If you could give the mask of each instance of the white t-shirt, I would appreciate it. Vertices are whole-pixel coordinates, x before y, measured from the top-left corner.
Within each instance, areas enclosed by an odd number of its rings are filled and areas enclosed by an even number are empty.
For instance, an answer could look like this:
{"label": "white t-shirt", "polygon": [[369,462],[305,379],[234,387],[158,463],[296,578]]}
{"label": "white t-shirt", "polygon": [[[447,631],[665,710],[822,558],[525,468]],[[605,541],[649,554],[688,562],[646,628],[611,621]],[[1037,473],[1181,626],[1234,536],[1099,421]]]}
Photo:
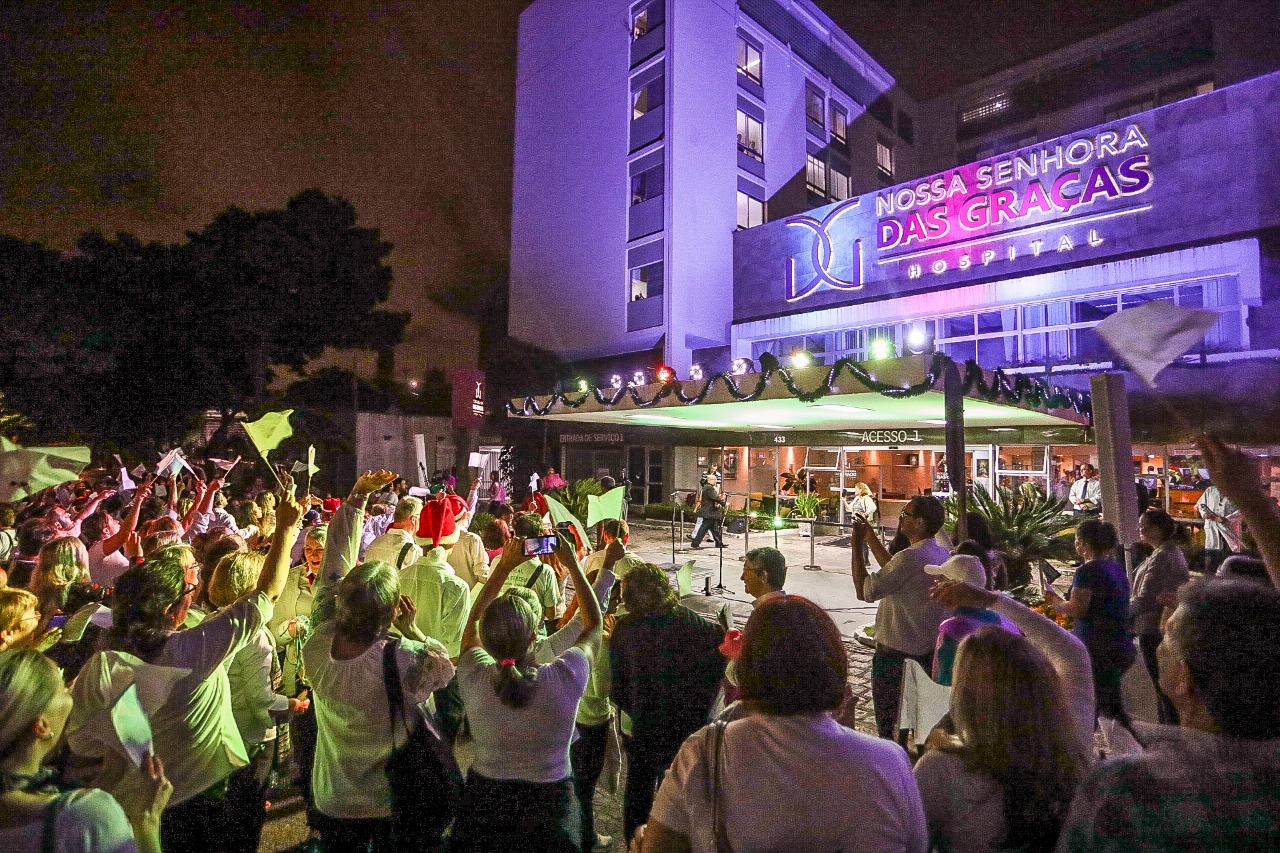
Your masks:
{"label": "white t-shirt", "polygon": [[[720,802],[730,844],[737,853],[797,853],[801,851],[857,851],[861,853],[925,853],[928,841],[921,800],[906,753],[898,745],[847,729],[824,714],[785,716],[757,714],[730,723],[724,733]],[[704,727],[687,739],[662,781],[649,818],[689,838],[693,853],[716,853],[706,754],[712,744],[711,727]]]}
{"label": "white t-shirt", "polygon": [[91,580],[103,588],[113,587],[116,579],[131,567],[131,562],[121,548],[109,555],[103,555],[103,540],[98,540],[88,550],[88,564]]}
{"label": "white t-shirt", "polygon": [[[132,829],[122,808],[111,794],[97,788],[87,788],[76,791],[61,805],[54,821],[55,850],[59,853],[136,853],[137,849]],[[44,820],[38,819],[33,822],[9,828],[0,828],[0,849],[22,853],[41,850]]]}
{"label": "white t-shirt", "polygon": [[497,661],[481,648],[474,648],[461,655],[458,668],[458,685],[475,741],[476,755],[472,768],[489,779],[520,780],[538,783],[556,782],[570,777],[569,748],[573,737],[576,712],[587,683],[590,666],[589,653],[574,645],[553,662],[538,667],[537,687],[530,702],[521,709],[511,708],[501,702],[494,691],[492,679],[498,667]]}
{"label": "white t-shirt", "polygon": [[[311,685],[319,732],[312,781],[316,804],[321,812],[334,818],[355,819],[381,818],[391,815],[391,794],[384,768],[393,748],[390,710],[383,675],[383,649],[387,640],[376,640],[364,654],[348,660],[336,660],[331,654],[336,625],[330,621],[319,626],[302,650]],[[426,702],[431,693],[449,683],[455,671],[443,646],[432,640],[426,645],[400,638],[396,659],[406,705],[405,718],[412,724],[417,705]],[[404,745],[405,734],[397,725],[395,745]]]}
{"label": "white t-shirt", "polygon": [[[152,664],[187,674],[177,679],[166,701],[150,717],[156,754],[163,760],[166,774],[175,787],[169,805],[182,803],[223,779],[249,760],[234,717],[229,681],[223,664],[265,627],[272,613],[272,603],[265,593],[253,591],[196,626],[171,634]],[[94,653],[71,688],[75,702],[67,728],[71,751],[86,757],[103,757],[103,762],[92,784],[109,789],[132,766],[105,714],[100,713],[123,691],[122,680],[143,663],[132,655],[115,651]]]}

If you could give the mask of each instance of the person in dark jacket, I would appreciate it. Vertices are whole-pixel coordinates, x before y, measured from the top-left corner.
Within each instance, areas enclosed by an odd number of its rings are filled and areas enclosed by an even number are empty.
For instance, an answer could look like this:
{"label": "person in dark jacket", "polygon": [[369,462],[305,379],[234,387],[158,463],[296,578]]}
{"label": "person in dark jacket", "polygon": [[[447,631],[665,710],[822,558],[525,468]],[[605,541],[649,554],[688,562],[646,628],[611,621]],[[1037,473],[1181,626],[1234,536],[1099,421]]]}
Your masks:
{"label": "person in dark jacket", "polygon": [[725,667],[718,648],[724,637],[724,629],[679,604],[665,571],[652,563],[632,568],[621,582],[622,601],[627,613],[618,619],[610,643],[613,703],[632,720],[631,734],[625,741],[628,759],[628,771],[624,795],[624,828],[628,843],[637,827],[647,822],[656,787],[684,740],[707,723]]}

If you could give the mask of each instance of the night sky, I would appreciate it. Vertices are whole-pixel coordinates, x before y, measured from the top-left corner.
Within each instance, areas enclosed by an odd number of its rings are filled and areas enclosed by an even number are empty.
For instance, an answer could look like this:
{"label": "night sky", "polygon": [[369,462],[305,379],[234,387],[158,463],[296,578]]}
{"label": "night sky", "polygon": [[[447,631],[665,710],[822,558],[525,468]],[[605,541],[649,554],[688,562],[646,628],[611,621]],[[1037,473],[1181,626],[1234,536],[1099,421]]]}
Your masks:
{"label": "night sky", "polygon": [[[529,0],[458,0],[187,3],[20,0],[0,9],[0,231],[68,250],[83,230],[128,231],[147,239],[177,241],[231,204],[250,209],[278,207],[303,188],[314,187],[351,199],[364,225],[379,228],[395,246],[392,309],[414,311],[407,345],[398,352],[397,373],[407,379],[425,367],[457,365],[473,359],[473,337],[428,304],[425,295],[456,282],[467,253],[500,256],[506,252],[509,230],[516,18]],[[1094,34],[1171,3],[1166,0],[1027,2],[907,2],[818,0],[821,6],[918,98],[928,97],[987,73]]]}

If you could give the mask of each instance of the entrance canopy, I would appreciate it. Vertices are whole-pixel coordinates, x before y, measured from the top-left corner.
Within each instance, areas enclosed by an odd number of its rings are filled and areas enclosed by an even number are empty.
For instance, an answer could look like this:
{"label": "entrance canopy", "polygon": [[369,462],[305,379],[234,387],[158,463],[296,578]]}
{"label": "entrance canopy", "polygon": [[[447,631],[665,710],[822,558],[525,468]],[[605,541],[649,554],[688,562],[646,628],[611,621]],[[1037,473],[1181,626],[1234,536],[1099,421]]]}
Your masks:
{"label": "entrance canopy", "polygon": [[[662,427],[746,435],[788,432],[844,432],[856,440],[865,431],[897,430],[938,431],[946,425],[942,376],[950,361],[939,353],[858,363],[842,359],[834,365],[792,369],[778,367],[740,376],[721,374],[708,379],[677,381],[619,388],[587,388],[551,396],[516,400],[508,408],[508,417],[566,424],[596,424],[617,427]],[[985,372],[971,361],[962,367],[965,389],[964,421],[967,430],[1053,432],[1059,427],[1074,435],[1090,424],[1088,394],[1049,388],[1041,382]]]}

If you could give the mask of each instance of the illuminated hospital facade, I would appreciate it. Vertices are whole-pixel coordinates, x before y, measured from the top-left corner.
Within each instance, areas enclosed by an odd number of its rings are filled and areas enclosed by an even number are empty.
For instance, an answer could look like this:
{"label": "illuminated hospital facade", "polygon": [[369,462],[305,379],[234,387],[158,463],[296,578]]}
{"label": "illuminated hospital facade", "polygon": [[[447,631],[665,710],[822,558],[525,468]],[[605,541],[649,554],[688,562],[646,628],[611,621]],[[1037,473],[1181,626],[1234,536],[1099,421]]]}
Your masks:
{"label": "illuminated hospital facade", "polygon": [[[1169,494],[1163,470],[1199,469],[1166,407],[1269,453],[1280,431],[1280,38],[1270,2],[1184,3],[920,103],[808,0],[652,0],[646,3],[539,0],[521,18],[512,250],[511,333],[578,363],[593,386],[650,385],[660,363],[684,381],[804,358],[817,365],[944,353],[955,361],[1085,391],[1091,374],[1124,367],[1092,330],[1105,317],[1155,299],[1215,311],[1220,316],[1201,345],[1161,377],[1162,402],[1130,386],[1134,437],[1171,508],[1187,496]],[[641,411],[596,405],[549,410],[569,477],[627,468],[635,500],[656,501],[712,463],[743,469],[729,491],[772,494],[778,471],[810,469],[830,492],[867,478],[883,496],[937,487],[938,423],[925,412],[866,412],[864,405],[811,402],[791,412],[732,401],[715,407],[701,403]],[[1012,415],[967,438],[970,476],[987,486],[1029,480],[1048,491],[1061,473],[1096,458],[1087,421],[1038,424]]]}

